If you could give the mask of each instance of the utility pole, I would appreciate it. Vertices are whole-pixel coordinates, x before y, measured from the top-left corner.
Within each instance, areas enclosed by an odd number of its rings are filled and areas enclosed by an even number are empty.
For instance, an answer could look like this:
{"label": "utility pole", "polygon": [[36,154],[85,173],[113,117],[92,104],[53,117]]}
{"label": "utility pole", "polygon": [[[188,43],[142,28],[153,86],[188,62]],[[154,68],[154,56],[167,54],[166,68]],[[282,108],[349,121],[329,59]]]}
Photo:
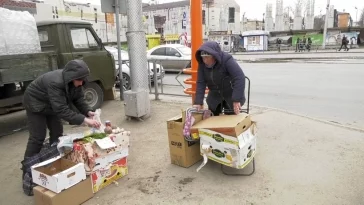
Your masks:
{"label": "utility pole", "polygon": [[357,25],[355,26],[359,26],[358,23],[358,9],[359,8],[355,7],[356,11],[356,19],[355,20]]}
{"label": "utility pole", "polygon": [[327,30],[328,24],[329,6],[330,8],[330,0],[327,0],[326,12],[325,21],[324,30],[323,37],[323,41],[322,48],[325,49],[326,43]]}
{"label": "utility pole", "polygon": [[122,74],[122,64],[121,53],[120,48],[121,50],[120,35],[120,23],[119,16],[120,18],[119,12],[120,14],[119,8],[120,10],[119,0],[115,0],[115,14],[116,20],[117,38],[118,55],[119,77],[120,95],[120,100],[123,101],[124,101],[124,84]]}

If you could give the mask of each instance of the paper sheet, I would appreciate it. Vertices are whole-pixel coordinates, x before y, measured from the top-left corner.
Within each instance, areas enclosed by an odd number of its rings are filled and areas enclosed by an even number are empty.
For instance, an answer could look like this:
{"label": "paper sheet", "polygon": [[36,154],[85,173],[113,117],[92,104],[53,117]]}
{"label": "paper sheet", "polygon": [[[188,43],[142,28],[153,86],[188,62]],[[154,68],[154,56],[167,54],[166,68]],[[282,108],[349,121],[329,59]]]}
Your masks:
{"label": "paper sheet", "polygon": [[112,138],[107,137],[106,138],[100,139],[96,139],[95,141],[100,148],[103,149],[107,149],[112,148],[118,146],[110,139]]}
{"label": "paper sheet", "polygon": [[201,145],[201,149],[203,156],[203,160],[202,164],[198,167],[196,171],[198,172],[207,164],[208,160],[207,154],[208,154],[210,150],[210,146],[205,144],[203,144]]}

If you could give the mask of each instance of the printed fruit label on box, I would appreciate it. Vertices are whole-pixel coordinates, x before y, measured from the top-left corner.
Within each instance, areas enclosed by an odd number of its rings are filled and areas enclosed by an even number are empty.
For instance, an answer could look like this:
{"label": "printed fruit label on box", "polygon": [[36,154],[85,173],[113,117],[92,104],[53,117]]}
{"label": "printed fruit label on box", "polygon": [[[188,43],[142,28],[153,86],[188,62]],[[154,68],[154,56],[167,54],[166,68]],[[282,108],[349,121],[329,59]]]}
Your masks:
{"label": "printed fruit label on box", "polygon": [[123,177],[128,174],[127,162],[127,158],[125,157],[113,163],[109,168],[96,170],[97,171],[92,172],[91,176],[93,187],[94,193],[98,192],[100,190],[109,185],[113,182]]}

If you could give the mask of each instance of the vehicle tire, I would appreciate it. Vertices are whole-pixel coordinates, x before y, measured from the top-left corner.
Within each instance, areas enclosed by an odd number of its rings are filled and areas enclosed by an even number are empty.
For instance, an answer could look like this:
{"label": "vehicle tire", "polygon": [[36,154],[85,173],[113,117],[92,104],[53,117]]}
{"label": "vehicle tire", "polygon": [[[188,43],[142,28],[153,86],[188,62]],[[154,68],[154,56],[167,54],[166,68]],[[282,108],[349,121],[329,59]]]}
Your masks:
{"label": "vehicle tire", "polygon": [[104,99],[104,94],[102,89],[96,82],[92,82],[87,84],[84,86],[84,95],[86,103],[94,110],[95,110],[101,107],[102,104]]}
{"label": "vehicle tire", "polygon": [[123,74],[123,78],[124,90],[130,90],[131,88],[130,76],[128,74],[124,73]]}

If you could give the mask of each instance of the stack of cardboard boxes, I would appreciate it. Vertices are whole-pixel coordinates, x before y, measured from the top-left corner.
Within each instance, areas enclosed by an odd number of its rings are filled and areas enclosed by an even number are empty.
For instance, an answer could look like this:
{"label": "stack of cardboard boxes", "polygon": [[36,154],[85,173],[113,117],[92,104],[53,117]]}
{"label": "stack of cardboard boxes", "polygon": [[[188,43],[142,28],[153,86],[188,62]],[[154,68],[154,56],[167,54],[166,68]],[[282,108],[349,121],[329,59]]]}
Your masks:
{"label": "stack of cardboard boxes", "polygon": [[200,122],[193,126],[190,133],[198,133],[201,145],[200,148],[201,154],[205,154],[207,158],[214,161],[227,166],[238,169],[242,169],[252,161],[256,153],[256,125],[254,121],[252,121],[250,116],[246,114],[241,114],[237,115],[228,115],[214,116]]}
{"label": "stack of cardboard boxes", "polygon": [[167,121],[169,144],[170,149],[171,163],[184,167],[189,167],[201,160],[203,155],[205,154],[207,158],[224,165],[235,168],[241,169],[251,162],[255,155],[256,151],[256,128],[255,123],[248,114],[230,115],[212,116],[202,121],[202,114],[193,114],[195,121],[194,125],[191,128],[191,134],[194,135],[198,134],[200,140],[196,142],[190,142],[185,140],[183,134],[183,128],[185,121],[185,112],[182,112],[182,116],[175,117]]}
{"label": "stack of cardboard boxes", "polygon": [[[33,189],[36,205],[77,205],[82,203],[93,197],[95,193],[119,179],[128,174],[127,159],[129,147],[129,140],[130,132],[118,128],[116,133],[108,134],[102,138],[98,139],[81,137],[73,138],[68,136],[67,141],[71,139],[70,143],[73,148],[71,152],[62,155],[32,166],[32,177],[34,184],[40,185]],[[82,133],[77,135],[85,136]]]}

